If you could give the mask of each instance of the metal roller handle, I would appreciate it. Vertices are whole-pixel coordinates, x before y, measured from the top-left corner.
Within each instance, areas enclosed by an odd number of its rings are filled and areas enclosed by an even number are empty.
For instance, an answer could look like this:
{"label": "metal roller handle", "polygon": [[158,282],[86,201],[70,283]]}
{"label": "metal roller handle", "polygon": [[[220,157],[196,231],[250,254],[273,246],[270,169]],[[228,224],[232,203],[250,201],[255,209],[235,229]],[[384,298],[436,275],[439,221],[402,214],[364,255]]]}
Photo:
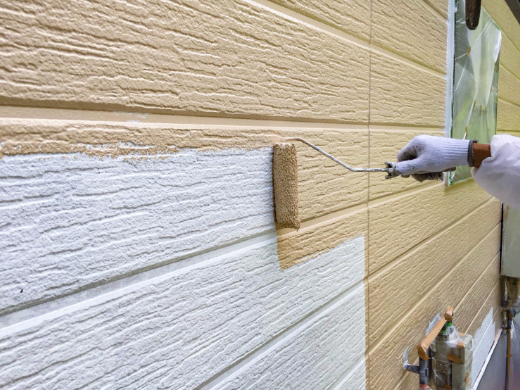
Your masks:
{"label": "metal roller handle", "polygon": [[383,172],[387,173],[386,179],[394,177],[399,176],[395,171],[395,164],[393,163],[385,162],[386,166],[385,168],[355,168],[348,165],[331,155],[315,145],[306,140],[302,138],[296,137],[289,138],[285,138],[286,141],[298,141],[304,143],[335,162],[347,169],[353,172]]}

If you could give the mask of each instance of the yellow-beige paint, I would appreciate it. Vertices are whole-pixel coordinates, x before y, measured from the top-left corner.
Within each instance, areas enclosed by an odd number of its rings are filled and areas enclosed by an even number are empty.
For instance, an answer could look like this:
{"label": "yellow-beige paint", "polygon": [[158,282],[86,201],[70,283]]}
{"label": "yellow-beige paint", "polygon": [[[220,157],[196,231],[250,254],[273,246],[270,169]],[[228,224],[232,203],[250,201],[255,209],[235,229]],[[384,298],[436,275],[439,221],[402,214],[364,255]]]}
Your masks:
{"label": "yellow-beige paint", "polygon": [[[62,18],[51,9],[55,2],[36,4],[37,18],[48,18],[45,24],[29,18],[32,5],[25,5],[15,16],[13,6],[4,1],[2,17],[10,23],[12,41],[21,46],[9,48],[8,73],[1,87],[0,128],[1,156],[82,153],[95,158],[156,158],[186,149],[211,150],[269,148],[282,137],[302,136],[354,166],[378,166],[393,156],[412,136],[426,132],[441,135],[444,123],[445,78],[442,53],[446,40],[447,0],[437,3],[421,0],[394,2],[395,17],[381,12],[391,3],[377,0],[371,4],[371,24],[366,22],[367,5],[358,1],[339,12],[327,2],[318,5],[305,0],[261,1],[261,7],[250,1],[229,10],[242,37],[264,32],[262,37],[237,48],[233,44],[230,25],[219,18],[229,11],[218,2],[212,5],[217,12],[204,12],[201,1],[193,12],[205,17],[199,43],[214,57],[197,56],[197,39],[182,41],[182,34],[171,39],[164,35],[167,25],[154,26],[152,20],[165,21],[170,13],[157,14],[157,4],[151,4],[151,18],[145,20],[137,9],[128,13],[110,7],[113,3],[89,5],[109,10],[106,20],[100,18],[103,13],[75,14],[74,6],[68,18]],[[299,207],[302,223],[300,230],[281,229],[277,230],[277,253],[282,273],[295,269],[294,265],[312,261],[349,238],[365,237],[365,269],[367,388],[416,388],[416,377],[401,370],[402,351],[417,342],[429,320],[448,305],[457,305],[455,321],[460,329],[475,333],[492,306],[495,317],[499,311],[498,275],[494,268],[499,234],[492,217],[480,224],[483,215],[491,215],[498,206],[473,183],[465,183],[447,191],[441,185],[402,179],[387,181],[376,175],[351,174],[304,145],[298,145]],[[500,25],[504,35],[501,66],[515,78],[520,78],[517,60],[520,56],[519,28],[504,2],[483,1],[485,8]],[[403,314],[397,300],[385,300],[404,284],[391,274],[408,263],[420,271],[430,267],[432,278],[411,271],[410,280],[422,275],[420,292],[410,288],[410,295],[419,295]],[[520,131],[518,97],[510,88],[499,96],[499,131]],[[116,57],[106,69],[86,43],[101,42],[113,33],[118,50],[109,51],[100,45],[101,54]],[[457,267],[440,272],[454,264],[447,264],[445,251],[435,250],[447,234],[453,242],[460,242]],[[156,31],[160,36],[124,31],[122,13]],[[473,232],[484,239],[477,245],[458,236],[467,232],[455,228],[464,218]],[[156,84],[151,84],[143,61],[156,58],[157,70],[162,72]],[[60,52],[60,40],[77,44],[79,54]],[[184,63],[171,62],[179,57],[169,49],[176,45],[182,47]],[[185,78],[176,73],[187,65],[194,67]],[[238,25],[239,14],[256,29]],[[179,26],[186,36],[194,24]],[[144,46],[128,45],[128,51],[124,51],[125,42],[138,42]],[[428,41],[422,38],[424,26],[430,31]],[[129,77],[118,81],[115,70]],[[30,60],[42,66],[24,67]],[[114,109],[141,113],[108,112]],[[206,94],[196,95],[191,92],[201,89]],[[177,85],[185,88],[175,96]],[[88,78],[101,78],[89,85]],[[91,28],[98,25],[106,31]]]}

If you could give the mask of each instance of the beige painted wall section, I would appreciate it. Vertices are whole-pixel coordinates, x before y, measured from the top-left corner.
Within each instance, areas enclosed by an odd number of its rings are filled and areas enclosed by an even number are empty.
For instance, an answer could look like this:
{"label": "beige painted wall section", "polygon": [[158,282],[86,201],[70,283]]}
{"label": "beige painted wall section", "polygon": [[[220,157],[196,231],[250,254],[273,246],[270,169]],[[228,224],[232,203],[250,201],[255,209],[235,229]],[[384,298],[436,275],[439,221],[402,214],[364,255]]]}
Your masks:
{"label": "beige painted wall section", "polygon": [[[407,0],[354,0],[345,1],[270,0],[149,2],[144,10],[138,1],[122,6],[116,1],[39,1],[18,4],[1,0],[0,23],[3,63],[0,69],[0,114],[1,154],[81,151],[96,154],[132,154],[131,148],[121,148],[120,142],[149,145],[160,151],[174,145],[192,148],[257,148],[272,145],[275,135],[303,136],[353,165],[374,167],[394,158],[398,150],[416,134],[444,135],[446,80],[447,1]],[[298,146],[302,229],[278,231],[278,255],[283,268],[309,260],[350,238],[365,236],[366,344],[367,389],[416,389],[417,377],[402,370],[403,354],[408,347],[410,362],[417,358],[414,348],[434,316],[450,305],[455,306],[455,324],[464,332],[474,333],[491,307],[498,315],[498,265],[500,205],[471,181],[446,189],[439,183],[419,183],[407,178],[387,181],[379,175],[351,174],[303,146]],[[520,80],[520,28],[511,18],[504,2],[488,1],[483,4],[504,30],[499,92],[499,130],[520,133]]]}
{"label": "beige painted wall section", "polygon": [[502,48],[500,58],[499,89],[498,116],[498,133],[508,133],[516,136],[520,136],[520,42],[520,26],[513,15],[505,2],[484,1],[483,5],[500,26],[502,30]]}
{"label": "beige painted wall section", "polygon": [[[500,311],[498,254],[500,234],[499,227],[499,202],[483,192],[471,181],[446,190],[430,186],[406,189],[405,193],[379,205],[377,201],[371,201],[369,211],[369,278],[368,329],[370,384],[372,389],[416,389],[415,375],[403,374],[398,359],[405,348],[410,348],[409,360],[413,361],[417,356],[410,339],[419,339],[425,332],[424,320],[442,311],[447,302],[455,307],[455,322],[460,330],[474,335],[492,307],[496,331],[500,321]],[[483,5],[500,26],[503,34],[499,80],[498,131],[520,136],[519,126],[520,120],[520,27],[504,1],[484,1]],[[399,148],[390,151],[388,145],[399,137],[389,137],[388,132],[376,133],[370,125],[371,157],[375,155],[374,148],[385,146],[389,157]],[[407,235],[398,236],[396,246],[379,248],[385,242],[383,233],[388,226],[397,227]],[[370,177],[370,197],[384,195],[389,191],[382,180],[376,181]],[[415,210],[403,213],[401,205]],[[399,134],[405,140],[414,134]],[[399,378],[395,382],[387,378]]]}

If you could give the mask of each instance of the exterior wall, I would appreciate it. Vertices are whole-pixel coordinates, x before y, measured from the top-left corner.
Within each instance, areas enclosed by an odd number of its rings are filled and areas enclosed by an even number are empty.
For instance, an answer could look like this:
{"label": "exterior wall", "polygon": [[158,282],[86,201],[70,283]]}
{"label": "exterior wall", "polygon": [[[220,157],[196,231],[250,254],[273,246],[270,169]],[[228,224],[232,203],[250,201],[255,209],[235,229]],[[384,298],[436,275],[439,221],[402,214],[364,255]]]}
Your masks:
{"label": "exterior wall", "polygon": [[[0,2],[1,64],[0,69],[0,362],[0,388],[177,388],[416,389],[417,377],[403,371],[403,359],[416,360],[415,346],[432,320],[449,305],[455,306],[455,322],[460,330],[476,335],[474,381],[499,324],[498,267],[500,204],[470,181],[445,190],[442,184],[349,173],[305,146],[298,145],[301,230],[275,229],[271,177],[271,146],[282,136],[302,136],[355,166],[376,166],[395,159],[396,152],[416,134],[445,134],[447,1],[405,0],[340,1],[274,0],[130,2],[77,1]],[[503,2],[486,1],[483,5],[503,29],[499,100],[499,129],[520,132],[520,96],[513,83],[520,82],[520,28]]]}

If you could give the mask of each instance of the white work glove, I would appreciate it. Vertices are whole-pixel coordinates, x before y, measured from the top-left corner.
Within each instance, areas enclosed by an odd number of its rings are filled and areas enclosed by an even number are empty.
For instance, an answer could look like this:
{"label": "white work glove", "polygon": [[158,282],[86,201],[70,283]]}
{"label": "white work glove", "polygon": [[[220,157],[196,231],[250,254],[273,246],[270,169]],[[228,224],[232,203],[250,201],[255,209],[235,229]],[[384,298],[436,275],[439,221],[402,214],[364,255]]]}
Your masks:
{"label": "white work glove", "polygon": [[468,166],[468,155],[469,141],[436,136],[422,135],[413,138],[397,155],[397,162],[395,168],[396,173],[403,176],[411,176],[419,181],[430,180],[442,180],[443,176],[442,172],[452,170],[458,166]]}

